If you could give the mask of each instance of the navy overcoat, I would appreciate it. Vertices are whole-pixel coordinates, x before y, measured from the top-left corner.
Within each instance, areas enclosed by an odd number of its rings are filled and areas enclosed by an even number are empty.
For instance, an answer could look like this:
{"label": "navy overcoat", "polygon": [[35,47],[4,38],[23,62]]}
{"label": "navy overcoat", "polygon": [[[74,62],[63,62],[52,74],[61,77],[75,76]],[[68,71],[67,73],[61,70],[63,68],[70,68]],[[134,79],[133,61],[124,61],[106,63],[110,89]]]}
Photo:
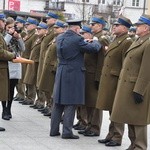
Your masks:
{"label": "navy overcoat", "polygon": [[101,45],[97,42],[99,41],[88,42],[84,41],[83,37],[82,37],[73,31],[71,30],[67,30],[66,32],[58,36],[56,40],[57,52],[58,61],[58,65],[56,73],[53,95],[54,102],[58,104],[69,105],[73,105],[84,104],[85,100],[85,76],[84,57],[84,52],[95,53],[99,51],[101,47]]}

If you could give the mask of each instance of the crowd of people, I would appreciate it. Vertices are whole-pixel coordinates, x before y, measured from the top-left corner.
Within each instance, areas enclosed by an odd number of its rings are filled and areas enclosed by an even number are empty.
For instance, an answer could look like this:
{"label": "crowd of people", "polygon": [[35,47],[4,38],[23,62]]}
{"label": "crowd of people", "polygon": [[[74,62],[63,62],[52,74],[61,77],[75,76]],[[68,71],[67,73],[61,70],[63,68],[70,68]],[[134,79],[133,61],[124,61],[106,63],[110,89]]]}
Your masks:
{"label": "crowd of people", "polygon": [[[37,110],[50,118],[50,137],[60,136],[64,139],[79,139],[79,136],[73,134],[73,129],[78,131],[80,135],[91,137],[100,135],[103,116],[103,110],[109,111],[110,121],[108,133],[104,139],[99,139],[97,143],[104,144],[108,147],[113,146],[121,146],[124,132],[124,125],[128,124],[128,136],[131,142],[127,150],[146,150],[148,145],[147,140],[147,125],[150,124],[150,94],[150,71],[148,61],[150,57],[150,16],[143,14],[134,25],[129,18],[121,15],[113,24],[110,30],[106,28],[106,19],[102,16],[93,16],[89,24],[82,24],[82,20],[69,20],[65,22],[59,19],[59,16],[53,12],[48,12],[46,22],[39,22],[36,18],[30,17],[26,19],[21,16],[15,18],[9,17],[5,18],[4,14],[0,13],[0,86],[0,100],[2,104],[2,119],[9,120],[13,118],[11,108],[13,100]],[[77,124],[74,124],[75,113],[78,120]],[[61,121],[63,125],[62,132],[60,134],[60,125]],[[0,131],[5,131],[6,128],[0,127]],[[13,95],[16,88],[17,94]]]}

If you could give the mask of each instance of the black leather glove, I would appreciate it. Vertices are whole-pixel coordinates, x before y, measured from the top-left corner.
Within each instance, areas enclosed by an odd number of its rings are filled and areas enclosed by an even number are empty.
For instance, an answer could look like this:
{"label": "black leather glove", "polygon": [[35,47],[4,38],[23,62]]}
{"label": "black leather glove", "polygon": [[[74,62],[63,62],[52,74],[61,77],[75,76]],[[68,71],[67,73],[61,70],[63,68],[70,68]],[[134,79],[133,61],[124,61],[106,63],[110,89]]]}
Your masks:
{"label": "black leather glove", "polygon": [[134,92],[133,93],[134,99],[136,104],[139,104],[143,102],[143,96],[138,93]]}
{"label": "black leather glove", "polygon": [[99,88],[99,81],[95,81],[95,86],[98,91]]}

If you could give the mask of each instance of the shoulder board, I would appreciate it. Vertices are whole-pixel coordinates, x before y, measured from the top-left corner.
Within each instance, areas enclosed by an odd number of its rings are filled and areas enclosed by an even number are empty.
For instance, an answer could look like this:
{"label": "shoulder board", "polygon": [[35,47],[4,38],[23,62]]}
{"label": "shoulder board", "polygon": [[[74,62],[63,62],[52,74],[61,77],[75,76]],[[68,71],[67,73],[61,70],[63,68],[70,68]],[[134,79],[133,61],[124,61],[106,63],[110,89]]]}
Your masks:
{"label": "shoulder board", "polygon": [[106,39],[106,36],[102,35],[101,37],[102,39]]}
{"label": "shoulder board", "polygon": [[125,38],[128,40],[131,40],[131,38],[129,37]]}

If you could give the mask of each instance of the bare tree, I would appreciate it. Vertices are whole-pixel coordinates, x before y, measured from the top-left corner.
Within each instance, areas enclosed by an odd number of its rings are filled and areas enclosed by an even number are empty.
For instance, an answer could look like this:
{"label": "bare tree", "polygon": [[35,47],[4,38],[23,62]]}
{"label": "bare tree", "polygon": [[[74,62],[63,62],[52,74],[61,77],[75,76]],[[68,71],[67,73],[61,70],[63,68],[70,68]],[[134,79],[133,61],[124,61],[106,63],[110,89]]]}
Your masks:
{"label": "bare tree", "polygon": [[94,9],[94,5],[93,4],[89,4],[84,1],[83,0],[82,4],[80,0],[77,0],[76,4],[74,5],[76,5],[75,10],[76,11],[79,13],[81,18],[82,18],[83,22],[85,22],[89,21],[89,20],[92,15],[94,11],[93,7]]}

